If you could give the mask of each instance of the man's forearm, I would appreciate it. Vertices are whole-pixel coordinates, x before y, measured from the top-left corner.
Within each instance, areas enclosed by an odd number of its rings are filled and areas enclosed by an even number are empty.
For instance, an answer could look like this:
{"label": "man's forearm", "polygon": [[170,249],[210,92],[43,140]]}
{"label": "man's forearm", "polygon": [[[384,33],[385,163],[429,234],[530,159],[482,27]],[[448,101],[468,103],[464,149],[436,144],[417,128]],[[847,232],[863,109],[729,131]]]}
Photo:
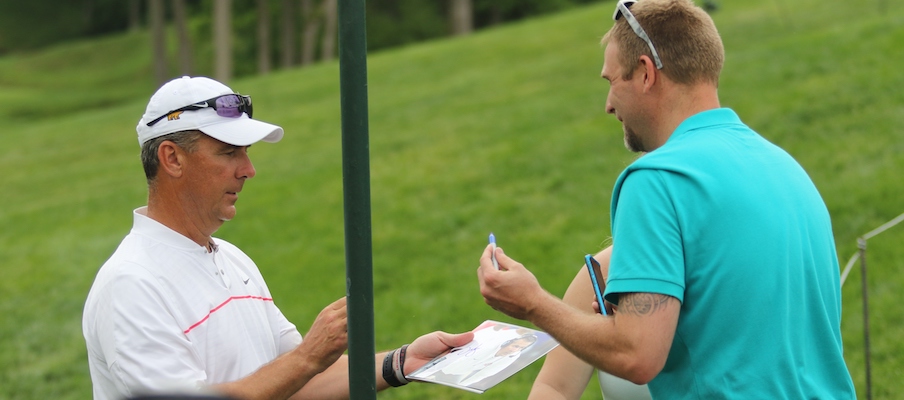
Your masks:
{"label": "man's forearm", "polygon": [[287,399],[309,383],[317,375],[321,372],[321,368],[311,362],[309,358],[296,351],[291,351],[279,357],[272,362],[265,365],[250,375],[237,381],[216,385],[211,389],[229,396],[244,400],[280,400]]}
{"label": "man's forearm", "polygon": [[561,345],[583,360],[601,370],[638,384],[643,384],[655,377],[664,365],[674,336],[681,302],[673,297],[659,294],[643,293],[628,293],[622,295],[618,310],[614,316],[602,316],[581,311],[565,303],[549,293],[544,291],[545,298],[534,300],[535,307],[528,315],[528,320],[550,334],[559,341]]}
{"label": "man's forearm", "polygon": [[630,344],[620,341],[620,333],[616,329],[614,318],[588,313],[577,309],[545,291],[546,297],[535,302],[536,306],[530,313],[528,317],[529,321],[555,338],[560,344],[577,357],[597,368],[618,376],[623,373],[622,368],[625,364],[619,360],[629,358]]}
{"label": "man's forearm", "polygon": [[[348,370],[349,366],[348,357],[344,355],[338,359],[335,363],[321,373],[315,376],[291,398],[296,399],[348,399],[350,395],[349,379]],[[388,351],[378,353],[374,355],[374,363],[377,391],[381,391],[391,387],[382,377],[382,367],[383,361]]]}

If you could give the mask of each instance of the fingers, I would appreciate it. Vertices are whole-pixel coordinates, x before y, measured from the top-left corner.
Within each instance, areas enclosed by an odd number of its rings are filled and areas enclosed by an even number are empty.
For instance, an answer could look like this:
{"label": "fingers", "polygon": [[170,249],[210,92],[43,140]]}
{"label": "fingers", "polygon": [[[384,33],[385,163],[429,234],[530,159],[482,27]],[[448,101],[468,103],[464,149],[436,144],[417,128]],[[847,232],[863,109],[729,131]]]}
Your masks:
{"label": "fingers", "polygon": [[451,334],[444,332],[438,331],[436,333],[441,343],[442,343],[448,347],[451,348],[462,346],[472,341],[474,336],[473,332],[467,332],[456,334]]}
{"label": "fingers", "polygon": [[487,273],[490,273],[490,271],[496,272],[496,270],[493,266],[491,257],[492,251],[492,245],[488,245],[484,250],[479,260],[479,266],[477,270],[478,279],[481,292],[483,292],[483,289],[486,283]]}
{"label": "fingers", "polygon": [[[514,260],[505,255],[504,250],[500,247],[496,247],[495,255],[496,257],[496,263],[501,271],[509,270],[512,268],[512,264],[518,264]],[[493,245],[488,245],[484,250],[479,260],[479,269],[496,270],[493,264],[492,256],[493,256]]]}
{"label": "fingers", "polygon": [[310,355],[310,359],[316,363],[321,369],[325,369],[334,363],[348,347],[346,298],[342,297],[324,308],[318,315],[305,336],[299,348]]}
{"label": "fingers", "polygon": [[607,315],[612,316],[614,316],[617,310],[617,308],[614,304],[604,300],[606,311],[607,309]]}
{"label": "fingers", "polygon": [[[501,247],[497,247],[495,251],[495,257],[500,271],[509,271],[515,269],[520,269],[524,267],[515,260],[511,258],[506,255],[504,249]],[[491,248],[484,252],[488,254],[488,258],[492,253],[493,255]],[[492,266],[492,259],[488,259],[491,266]],[[483,265],[483,258],[481,258],[481,265]]]}
{"label": "fingers", "polygon": [[480,266],[477,272],[482,296],[487,297],[486,290],[492,287],[496,287],[505,282],[515,279],[518,274],[508,275],[501,272],[519,272],[527,270],[519,262],[507,256],[501,247],[496,248],[496,256],[499,270],[493,267],[490,257],[493,249],[489,245],[484,251],[480,259]]}
{"label": "fingers", "polygon": [[480,268],[488,267],[492,268],[492,245],[487,245],[481,255],[479,262]]}
{"label": "fingers", "polygon": [[433,359],[439,356],[447,353],[453,348],[463,346],[473,340],[473,332],[468,332],[457,334],[451,334],[440,331],[436,331],[421,336],[413,341],[408,347],[405,365],[406,372],[414,371]]}
{"label": "fingers", "polygon": [[333,302],[322,310],[315,321],[315,325],[319,321],[323,320],[326,325],[338,331],[347,332],[347,297],[341,297],[341,298]]}
{"label": "fingers", "polygon": [[482,254],[481,259],[485,258],[489,258],[492,252],[492,248],[493,248],[492,244],[488,244],[485,248]]}
{"label": "fingers", "polygon": [[501,247],[497,247],[495,254],[498,263],[499,262],[507,261],[507,263],[513,260],[506,255],[504,251]]}
{"label": "fingers", "polygon": [[[604,304],[606,311],[606,315],[611,317],[614,316],[615,310],[614,304],[604,300]],[[592,304],[593,311],[598,314],[602,314],[600,306],[597,301],[593,301]]]}
{"label": "fingers", "polygon": [[347,297],[343,296],[327,306],[327,308],[335,310],[345,310],[347,305]]}

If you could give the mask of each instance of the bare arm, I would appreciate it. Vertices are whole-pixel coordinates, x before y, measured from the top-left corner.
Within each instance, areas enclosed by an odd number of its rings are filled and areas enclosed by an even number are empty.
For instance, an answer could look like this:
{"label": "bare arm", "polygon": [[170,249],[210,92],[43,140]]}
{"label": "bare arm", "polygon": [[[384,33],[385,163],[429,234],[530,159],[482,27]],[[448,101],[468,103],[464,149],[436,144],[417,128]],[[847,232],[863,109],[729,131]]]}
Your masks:
{"label": "bare arm", "polygon": [[[528,398],[537,400],[550,399],[572,400],[580,398],[592,377],[594,368],[570,352],[564,346],[559,346],[547,355],[543,365],[534,383]],[[594,295],[587,270],[582,266],[564,294],[563,301],[567,304],[579,310],[590,313],[595,312],[592,306]],[[600,264],[604,276],[608,270],[609,259],[611,255],[611,246],[594,256]]]}
{"label": "bare arm", "polygon": [[[437,331],[422,336],[413,341],[407,349],[404,373],[409,374],[436,357],[447,352],[453,348],[467,344],[473,339],[473,333],[469,332],[458,334],[451,334]],[[291,399],[348,399],[350,395],[348,367],[348,356],[342,356],[332,365],[322,373],[316,376]],[[382,368],[384,358],[388,352],[382,352],[375,355],[374,359],[377,390],[380,391],[391,387],[382,377]]]}
{"label": "bare arm", "polygon": [[[332,365],[321,373],[315,376],[294,395],[290,399],[348,399],[350,395],[348,366],[349,366],[348,356],[343,355]],[[383,357],[387,354],[385,352],[374,355],[377,371],[381,370]],[[377,390],[382,390],[389,386],[377,373]]]}
{"label": "bare arm", "polygon": [[630,293],[621,295],[618,310],[613,317],[603,317],[580,310],[564,302],[543,289],[532,274],[516,261],[508,257],[501,249],[497,249],[496,256],[501,270],[495,270],[490,259],[491,247],[487,246],[480,260],[481,266],[478,270],[481,293],[488,304],[512,317],[528,320],[549,333],[559,341],[561,345],[588,363],[611,374],[639,384],[647,383],[660,372],[665,363],[676,329],[680,304],[674,297],[649,293]]}
{"label": "bare arm", "polygon": [[[348,366],[348,357],[342,354],[347,349],[347,319],[346,298],[343,297],[325,308],[317,317],[300,345],[246,377],[236,381],[213,386],[213,390],[231,397],[244,400],[270,399],[346,399],[350,397]],[[434,358],[458,346],[464,345],[473,339],[473,333],[450,334],[443,332],[435,332],[418,337],[408,348],[405,365],[405,373],[412,372]],[[382,377],[382,365],[386,352],[374,355],[377,390],[387,389],[389,385]]]}
{"label": "bare arm", "polygon": [[211,389],[239,399],[287,399],[323,371],[335,364],[347,347],[347,321],[346,298],[343,297],[323,309],[314,322],[310,330],[300,345],[257,370],[252,374],[237,381],[216,385]]}

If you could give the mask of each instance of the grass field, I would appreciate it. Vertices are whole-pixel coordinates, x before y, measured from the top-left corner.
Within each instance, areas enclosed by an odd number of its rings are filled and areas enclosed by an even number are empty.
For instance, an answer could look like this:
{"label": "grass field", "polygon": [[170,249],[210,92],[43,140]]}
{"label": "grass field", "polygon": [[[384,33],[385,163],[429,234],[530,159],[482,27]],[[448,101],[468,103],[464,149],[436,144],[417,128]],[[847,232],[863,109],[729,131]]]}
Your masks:
{"label": "grass field", "polygon": [[[633,158],[622,146],[621,127],[603,109],[607,85],[598,77],[604,54],[597,42],[610,25],[611,3],[573,10],[452,40],[442,40],[371,54],[368,61],[376,348],[395,347],[431,330],[465,331],[488,319],[512,321],[486,306],[478,293],[475,270],[488,233],[494,231],[501,246],[532,270],[547,290],[561,296],[586,254],[598,250],[609,235],[609,196],[616,176]],[[131,227],[130,211],[146,202],[146,192],[134,128],[153,89],[147,36],[132,34],[63,45],[38,53],[0,57],[0,119],[7,144],[0,149],[0,266],[0,399],[85,399],[91,388],[80,324],[83,303],[96,271]],[[904,75],[900,72],[904,39],[904,5],[887,1],[855,2],[804,0],[794,2],[722,0],[715,16],[728,56],[719,90],[723,105],[734,108],[749,125],[790,152],[810,173],[830,207],[841,264],[856,252],[857,237],[904,212]],[[322,307],[345,294],[338,64],[331,63],[231,82],[232,89],[255,96],[255,117],[284,126],[287,134],[281,143],[255,145],[252,151],[258,175],[245,186],[237,217],[216,234],[240,246],[258,263],[282,311],[304,332]],[[899,307],[904,281],[904,224],[869,241],[873,397],[891,400],[904,391],[903,315]],[[860,397],[866,397],[860,271],[856,268],[843,287],[843,332],[846,358]],[[466,399],[477,395],[433,385],[411,385],[379,396],[388,399]],[[525,398],[539,367],[539,362],[484,394],[482,398]],[[592,382],[583,398],[601,397]]]}

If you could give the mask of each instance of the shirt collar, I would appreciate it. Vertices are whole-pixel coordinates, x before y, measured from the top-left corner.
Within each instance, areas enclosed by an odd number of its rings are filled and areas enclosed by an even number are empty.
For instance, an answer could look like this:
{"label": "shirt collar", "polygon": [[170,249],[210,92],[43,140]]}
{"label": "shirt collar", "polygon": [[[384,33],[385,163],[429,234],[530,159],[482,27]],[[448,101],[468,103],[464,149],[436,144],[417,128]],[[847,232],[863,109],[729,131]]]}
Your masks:
{"label": "shirt collar", "polygon": [[700,112],[685,119],[675,130],[667,142],[687,132],[698,129],[716,125],[737,124],[743,124],[736,112],[729,108],[717,108]]}
{"label": "shirt collar", "polygon": [[152,239],[172,247],[182,249],[188,251],[196,251],[202,253],[207,253],[207,250],[187,237],[177,232],[157,221],[147,216],[147,205],[133,210],[133,223],[132,232]]}

